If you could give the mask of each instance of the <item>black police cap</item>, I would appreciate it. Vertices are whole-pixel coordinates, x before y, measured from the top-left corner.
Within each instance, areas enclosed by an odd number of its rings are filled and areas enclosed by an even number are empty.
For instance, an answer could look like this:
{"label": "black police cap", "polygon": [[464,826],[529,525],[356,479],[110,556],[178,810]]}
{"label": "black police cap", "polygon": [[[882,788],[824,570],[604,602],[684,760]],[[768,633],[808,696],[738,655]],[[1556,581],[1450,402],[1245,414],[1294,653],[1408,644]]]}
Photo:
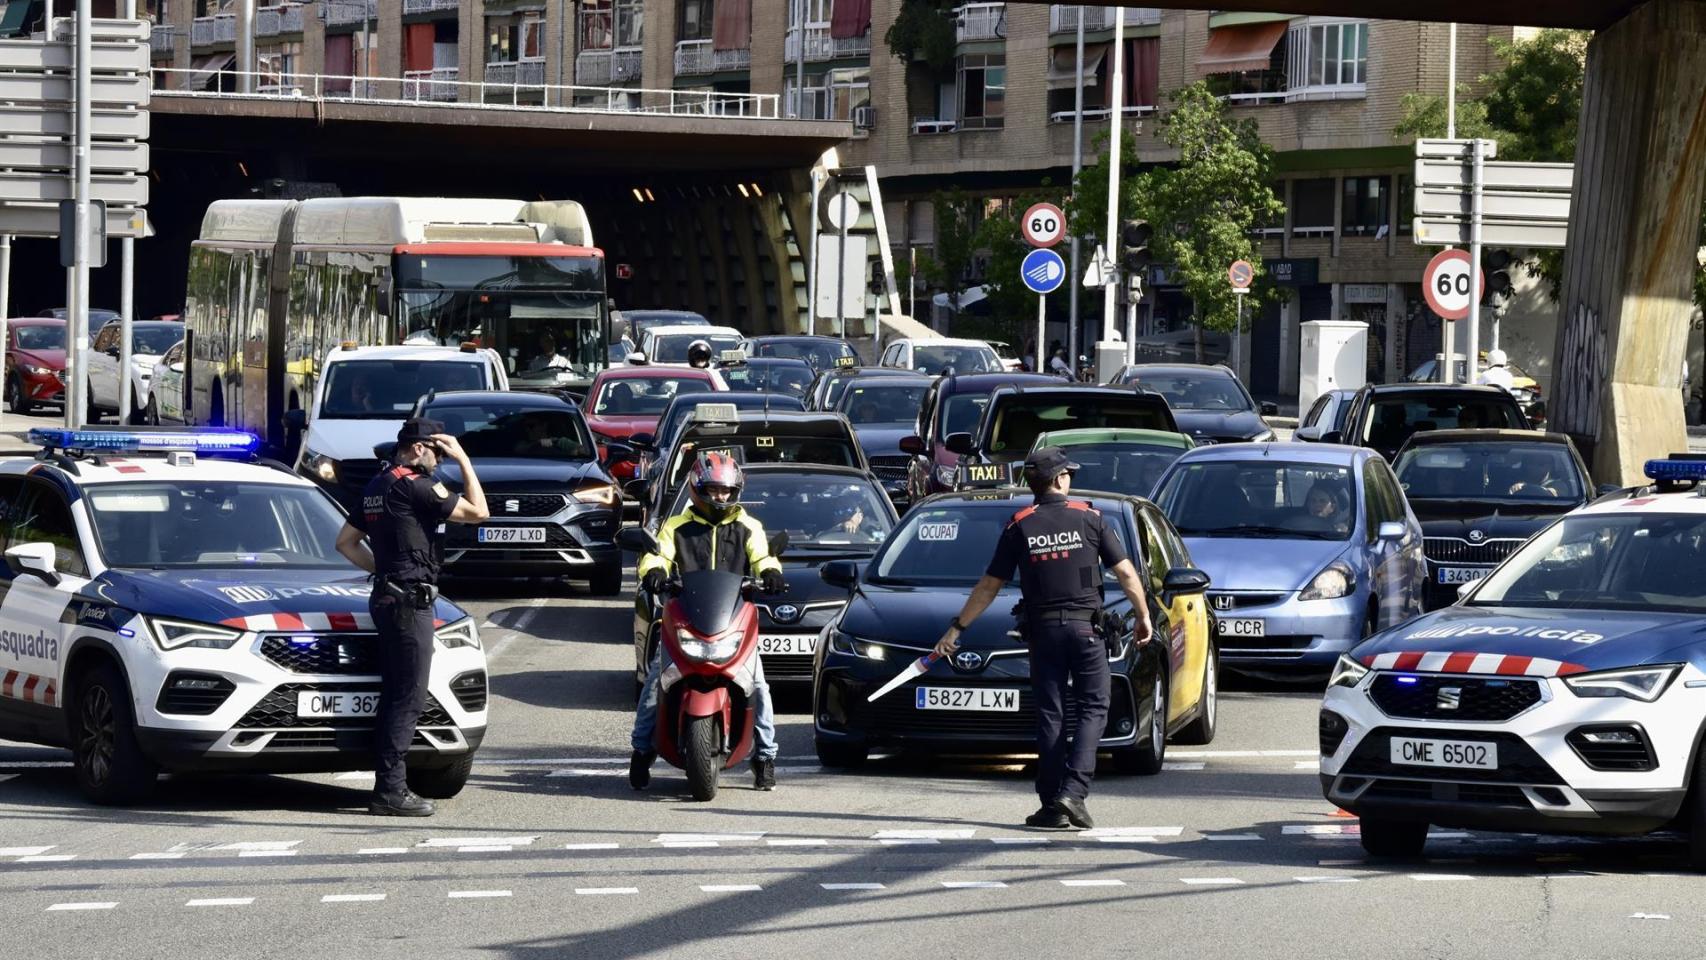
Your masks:
{"label": "black police cap", "polygon": [[1061,473],[1080,469],[1080,465],[1070,459],[1062,448],[1055,445],[1034,450],[1026,459],[1024,467],[1027,477],[1034,477],[1045,481],[1053,479]]}
{"label": "black police cap", "polygon": [[397,444],[401,446],[429,440],[434,434],[441,434],[445,432],[445,427],[442,422],[427,418],[412,418],[405,421],[397,436]]}

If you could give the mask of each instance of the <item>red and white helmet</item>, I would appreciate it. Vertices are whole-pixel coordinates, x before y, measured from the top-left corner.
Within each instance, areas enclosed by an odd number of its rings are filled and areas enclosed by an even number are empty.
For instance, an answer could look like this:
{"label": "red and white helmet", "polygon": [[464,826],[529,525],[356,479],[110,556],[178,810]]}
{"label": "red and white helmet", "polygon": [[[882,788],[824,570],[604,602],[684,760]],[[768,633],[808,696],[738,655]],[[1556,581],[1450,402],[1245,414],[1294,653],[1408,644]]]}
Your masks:
{"label": "red and white helmet", "polygon": [[[720,521],[732,510],[736,508],[744,485],[744,475],[739,465],[728,452],[708,451],[697,455],[689,480],[690,499],[702,515],[714,521]],[[708,493],[709,487],[725,487],[733,492],[727,502],[717,502]]]}

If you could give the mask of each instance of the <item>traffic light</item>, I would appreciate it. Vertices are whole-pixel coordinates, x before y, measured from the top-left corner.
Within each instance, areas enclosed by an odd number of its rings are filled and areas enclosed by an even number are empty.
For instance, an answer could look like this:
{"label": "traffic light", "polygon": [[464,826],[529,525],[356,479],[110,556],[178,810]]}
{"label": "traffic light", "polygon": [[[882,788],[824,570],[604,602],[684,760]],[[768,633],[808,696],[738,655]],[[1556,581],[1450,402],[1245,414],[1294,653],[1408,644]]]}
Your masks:
{"label": "traffic light", "polygon": [[1485,291],[1484,304],[1493,305],[1501,303],[1512,295],[1513,285],[1510,269],[1514,260],[1508,251],[1501,249],[1493,249],[1483,253],[1481,267],[1485,282]]}
{"label": "traffic light", "polygon": [[1121,227],[1119,261],[1121,267],[1128,277],[1135,276],[1146,280],[1148,268],[1154,260],[1149,247],[1153,232],[1150,223],[1141,219],[1125,220]]}

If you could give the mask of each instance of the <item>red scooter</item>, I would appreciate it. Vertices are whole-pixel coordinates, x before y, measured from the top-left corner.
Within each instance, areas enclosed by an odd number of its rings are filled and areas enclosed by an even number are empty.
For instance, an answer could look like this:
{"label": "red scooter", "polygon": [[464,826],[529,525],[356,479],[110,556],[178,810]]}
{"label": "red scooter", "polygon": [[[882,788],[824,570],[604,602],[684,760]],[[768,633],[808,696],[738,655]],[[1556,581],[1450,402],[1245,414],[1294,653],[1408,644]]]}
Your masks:
{"label": "red scooter", "polygon": [[659,756],[685,772],[695,800],[710,801],[717,793],[719,771],[738,765],[752,753],[754,735],[753,696],[757,658],[758,616],[750,597],[758,588],[758,581],[727,572],[697,570],[667,583],[660,636],[671,665],[660,676],[655,744]]}

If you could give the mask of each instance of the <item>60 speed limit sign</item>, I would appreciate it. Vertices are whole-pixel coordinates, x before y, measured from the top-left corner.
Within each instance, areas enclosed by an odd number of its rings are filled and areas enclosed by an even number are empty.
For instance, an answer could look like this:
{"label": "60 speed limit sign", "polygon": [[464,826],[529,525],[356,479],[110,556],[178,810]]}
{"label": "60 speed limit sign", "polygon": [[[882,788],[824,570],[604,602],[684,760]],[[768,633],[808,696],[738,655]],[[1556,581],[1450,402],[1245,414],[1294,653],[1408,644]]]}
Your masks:
{"label": "60 speed limit sign", "polygon": [[[1439,317],[1449,320],[1463,320],[1467,318],[1471,304],[1470,288],[1471,261],[1468,251],[1460,249],[1444,250],[1434,257],[1425,268],[1423,280],[1424,296],[1429,307]],[[1485,292],[1485,273],[1480,276],[1480,289],[1476,291],[1476,300]]]}
{"label": "60 speed limit sign", "polygon": [[1062,210],[1053,204],[1045,203],[1038,203],[1029,208],[1024,214],[1021,225],[1024,238],[1032,247],[1050,247],[1059,243],[1064,237],[1065,219]]}

